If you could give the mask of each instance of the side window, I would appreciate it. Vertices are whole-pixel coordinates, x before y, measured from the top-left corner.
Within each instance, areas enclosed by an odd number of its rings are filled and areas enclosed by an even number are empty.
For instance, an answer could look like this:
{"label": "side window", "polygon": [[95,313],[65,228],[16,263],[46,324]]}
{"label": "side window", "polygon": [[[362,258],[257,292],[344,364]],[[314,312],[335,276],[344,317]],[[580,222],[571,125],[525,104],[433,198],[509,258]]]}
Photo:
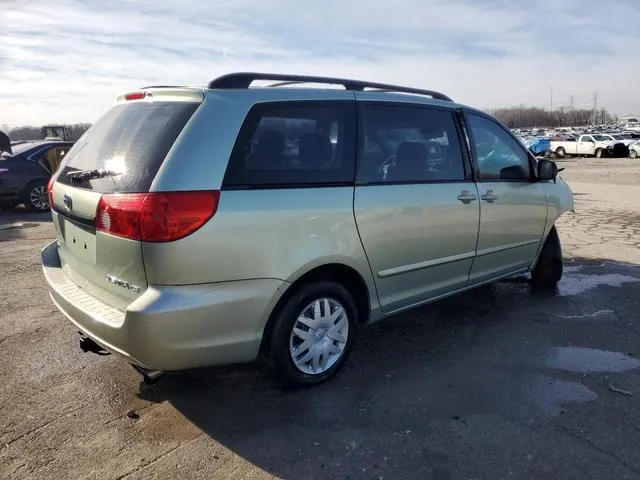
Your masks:
{"label": "side window", "polygon": [[472,114],[466,114],[474,145],[479,167],[479,179],[484,180],[529,180],[531,176],[531,170],[528,153],[512,136],[497,123],[485,117]]}
{"label": "side window", "polygon": [[584,142],[594,142],[594,141],[593,137],[586,135],[584,136],[582,136],[580,140]]}
{"label": "side window", "polygon": [[357,180],[359,184],[389,182],[464,181],[465,175],[459,138],[452,112],[445,110],[425,107],[389,105],[366,105],[362,116],[363,130],[358,166]]}
{"label": "side window", "polygon": [[48,157],[48,154],[51,149],[51,147],[45,147],[36,151],[29,155],[26,159],[33,162],[37,162],[42,161],[46,162]]}
{"label": "side window", "polygon": [[54,151],[54,155],[49,157],[49,161],[50,167],[53,172],[57,171],[69,148],[70,147],[57,147]]}
{"label": "side window", "polygon": [[223,183],[225,187],[319,185],[353,183],[355,168],[355,102],[281,102],[262,104],[254,107],[245,120],[233,150]]}

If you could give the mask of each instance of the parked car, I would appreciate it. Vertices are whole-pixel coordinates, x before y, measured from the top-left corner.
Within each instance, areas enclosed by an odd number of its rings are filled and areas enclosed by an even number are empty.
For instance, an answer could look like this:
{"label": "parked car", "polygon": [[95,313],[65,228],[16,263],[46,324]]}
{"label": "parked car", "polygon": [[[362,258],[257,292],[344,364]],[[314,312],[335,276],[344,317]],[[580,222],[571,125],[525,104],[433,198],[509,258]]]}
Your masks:
{"label": "parked car", "polygon": [[629,118],[624,124],[624,130],[629,131],[640,131],[640,122],[635,118]]}
{"label": "parked car", "polygon": [[633,159],[638,158],[640,155],[640,140],[636,140],[635,142],[629,145],[629,157]]}
{"label": "parked car", "polygon": [[628,135],[617,133],[611,134],[605,134],[599,135],[609,141],[615,144],[617,143],[621,143],[628,147],[634,141],[632,137]]}
{"label": "parked car", "polygon": [[594,156],[598,158],[605,156],[612,156],[613,143],[600,134],[589,134],[580,136],[577,141],[572,138],[567,138],[563,140],[556,140],[552,139],[550,146],[551,150],[561,157],[566,156],[574,156],[578,155],[587,156]]}
{"label": "parked car", "polygon": [[[316,384],[334,375],[345,364],[360,325],[510,276],[531,272],[533,284],[553,288],[562,276],[562,253],[554,221],[573,206],[572,192],[551,160],[536,160],[503,124],[481,111],[457,104],[444,94],[433,91],[336,78],[237,73],[215,79],[205,88],[152,87],[124,95],[74,146],[51,181],[49,190],[57,239],[42,251],[43,271],[54,302],[82,334],[80,339],[83,350],[116,353],[153,380],[164,371],[250,361],[264,355],[283,384],[298,386]],[[342,85],[345,89],[250,87],[255,80]]]}
{"label": "parked car", "polygon": [[3,152],[0,156],[0,208],[11,208],[21,203],[36,211],[48,211],[49,207],[47,191],[47,185],[52,173],[58,166],[61,160],[72,146],[73,142],[51,141],[35,141],[18,144],[11,147],[13,153]]}

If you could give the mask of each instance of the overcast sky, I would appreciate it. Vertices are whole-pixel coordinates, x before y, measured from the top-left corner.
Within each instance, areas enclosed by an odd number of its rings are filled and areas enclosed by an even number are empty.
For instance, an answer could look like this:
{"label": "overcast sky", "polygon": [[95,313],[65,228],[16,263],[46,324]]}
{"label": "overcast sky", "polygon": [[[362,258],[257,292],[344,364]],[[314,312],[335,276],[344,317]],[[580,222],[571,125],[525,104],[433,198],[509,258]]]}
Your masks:
{"label": "overcast sky", "polygon": [[640,113],[640,0],[321,0],[134,0],[0,0],[0,125],[93,121],[111,105],[117,94],[150,84],[204,84],[213,77],[233,71],[265,71],[353,77],[441,90],[459,102],[483,108],[523,104],[549,107],[551,86],[554,106],[567,105],[574,94],[576,107],[591,107],[594,91],[598,91],[598,104],[618,114]]}

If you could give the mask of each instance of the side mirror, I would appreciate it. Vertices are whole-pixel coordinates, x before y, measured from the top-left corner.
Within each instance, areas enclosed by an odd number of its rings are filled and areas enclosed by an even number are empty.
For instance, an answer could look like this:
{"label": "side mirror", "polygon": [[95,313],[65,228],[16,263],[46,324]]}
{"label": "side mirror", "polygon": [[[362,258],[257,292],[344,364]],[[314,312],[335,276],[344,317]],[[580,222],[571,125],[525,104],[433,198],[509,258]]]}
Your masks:
{"label": "side mirror", "polygon": [[10,139],[8,135],[0,131],[0,152],[7,152],[10,154],[12,154],[11,144]]}
{"label": "side mirror", "polygon": [[558,168],[555,162],[545,159],[543,159],[538,162],[538,180],[543,181],[555,180],[558,174]]}
{"label": "side mirror", "polygon": [[527,173],[522,166],[518,165],[506,167],[500,170],[500,179],[505,180],[525,180],[529,179]]}

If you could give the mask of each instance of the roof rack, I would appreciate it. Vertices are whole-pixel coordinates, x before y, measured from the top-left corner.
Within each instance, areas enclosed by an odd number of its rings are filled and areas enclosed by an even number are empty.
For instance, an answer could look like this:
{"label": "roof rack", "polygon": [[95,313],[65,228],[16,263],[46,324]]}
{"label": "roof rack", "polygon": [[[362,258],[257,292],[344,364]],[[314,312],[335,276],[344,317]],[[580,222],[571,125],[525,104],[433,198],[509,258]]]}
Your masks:
{"label": "roof rack", "polygon": [[390,92],[396,92],[409,93],[421,95],[427,95],[435,99],[453,102],[451,98],[439,92],[408,87],[340,78],[315,76],[280,74],[261,73],[253,72],[238,72],[224,75],[209,82],[208,89],[240,89],[249,88],[252,82],[259,80],[275,81],[279,82],[270,86],[275,87],[301,83],[316,83],[342,85],[347,90],[362,91],[366,88],[368,88]]}

